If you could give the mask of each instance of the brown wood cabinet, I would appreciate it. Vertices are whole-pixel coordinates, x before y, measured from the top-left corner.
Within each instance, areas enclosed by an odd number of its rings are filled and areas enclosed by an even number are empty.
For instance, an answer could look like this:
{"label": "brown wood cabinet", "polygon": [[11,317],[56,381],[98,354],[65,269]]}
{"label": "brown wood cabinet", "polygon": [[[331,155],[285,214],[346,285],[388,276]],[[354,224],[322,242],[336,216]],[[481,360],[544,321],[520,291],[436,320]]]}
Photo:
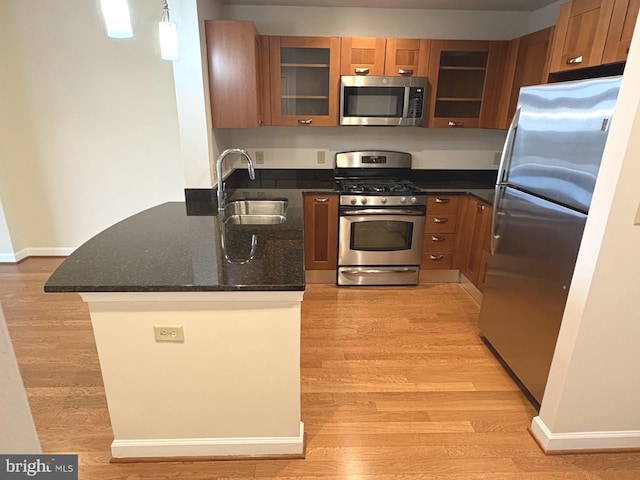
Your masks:
{"label": "brown wood cabinet", "polygon": [[299,126],[336,126],[338,122],[338,86],[340,71],[340,37],[295,37],[270,37],[269,53],[270,57],[271,91],[271,115],[272,125]]}
{"label": "brown wood cabinet", "polygon": [[253,22],[245,21],[207,20],[205,24],[209,76],[212,123],[214,128],[240,128],[257,127],[265,123],[265,117],[269,116],[264,107],[269,103],[265,101],[263,86],[269,80],[263,71],[264,65],[261,61],[262,49],[259,36]]}
{"label": "brown wood cabinet", "polygon": [[464,199],[460,209],[460,225],[458,235],[458,244],[456,245],[457,261],[460,272],[464,275],[477,287],[484,282],[484,277],[488,256],[482,254],[488,250],[491,224],[492,207],[488,204],[473,197],[469,196]]}
{"label": "brown wood cabinet", "polygon": [[554,36],[550,62],[550,69],[551,73],[602,65],[603,54],[611,20],[615,0],[573,0],[560,6]]}
{"label": "brown wood cabinet", "polygon": [[640,0],[615,0],[615,2],[605,46],[602,62],[604,64],[626,61],[635,25],[640,7]]}
{"label": "brown wood cabinet", "polygon": [[427,200],[427,213],[421,263],[421,268],[436,270],[457,268],[454,261],[455,256],[458,210],[460,202],[465,197],[458,195],[428,195]]}
{"label": "brown wood cabinet", "polygon": [[343,37],[341,48],[341,75],[404,76],[427,76],[430,41],[425,39],[405,39],[366,37]]}
{"label": "brown wood cabinet", "polygon": [[526,86],[546,83],[548,76],[548,66],[551,43],[553,37],[554,27],[550,27],[512,40],[510,61],[512,62],[511,67],[513,70],[513,80],[510,92],[507,113],[507,122],[512,119],[516,109],[520,88]]}
{"label": "brown wood cabinet", "polygon": [[432,79],[430,114],[430,127],[505,128],[507,121],[508,96],[503,93],[512,82],[507,70],[510,50],[510,42],[471,41],[457,40],[432,40],[431,46],[429,71]]}
{"label": "brown wood cabinet", "polygon": [[303,200],[304,228],[304,242],[305,270],[337,270],[337,254],[338,204],[338,195],[334,193],[305,193]]}
{"label": "brown wood cabinet", "polygon": [[379,76],[384,75],[386,43],[386,38],[366,37],[343,37],[341,40],[341,75],[366,75]]}
{"label": "brown wood cabinet", "polygon": [[402,39],[388,38],[386,44],[385,67],[385,75],[392,76],[413,76],[424,77],[428,76],[428,72],[430,49],[430,41],[425,39]]}

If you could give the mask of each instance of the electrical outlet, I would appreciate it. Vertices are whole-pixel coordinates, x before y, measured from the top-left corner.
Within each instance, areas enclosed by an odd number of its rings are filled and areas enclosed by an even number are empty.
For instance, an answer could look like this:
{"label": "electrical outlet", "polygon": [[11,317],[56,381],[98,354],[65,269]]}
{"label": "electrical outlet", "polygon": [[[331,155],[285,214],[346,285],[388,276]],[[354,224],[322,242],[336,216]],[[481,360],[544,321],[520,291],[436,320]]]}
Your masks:
{"label": "electrical outlet", "polygon": [[264,152],[262,151],[256,151],[255,154],[255,158],[256,164],[264,164]]}
{"label": "electrical outlet", "polygon": [[498,166],[500,165],[502,153],[500,152],[495,152],[494,156],[493,163],[494,166]]}
{"label": "electrical outlet", "polygon": [[317,163],[320,164],[325,164],[325,152],[323,151],[317,151]]}
{"label": "electrical outlet", "polygon": [[184,331],[182,325],[154,325],[154,333],[156,342],[184,342]]}

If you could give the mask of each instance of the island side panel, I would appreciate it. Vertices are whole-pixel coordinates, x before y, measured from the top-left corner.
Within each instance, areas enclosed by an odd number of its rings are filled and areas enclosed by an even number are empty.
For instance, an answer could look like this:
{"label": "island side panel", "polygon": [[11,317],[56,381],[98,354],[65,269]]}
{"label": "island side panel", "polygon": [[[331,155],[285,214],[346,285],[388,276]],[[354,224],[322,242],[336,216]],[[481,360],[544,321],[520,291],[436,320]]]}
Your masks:
{"label": "island side panel", "polygon": [[[162,301],[162,294],[153,294],[154,301],[135,300],[148,294],[131,294],[132,301],[122,294],[83,294],[88,300],[114,436],[112,450],[113,458],[301,454],[303,450],[303,431],[300,409],[300,306],[303,292],[279,292],[274,301],[269,301],[270,292],[221,293],[203,295],[216,300],[199,301],[197,294],[185,295],[188,301],[175,301],[176,294],[171,295],[171,301]],[[184,342],[156,342],[154,334],[154,325],[172,326],[182,325],[184,333]],[[233,295],[234,301],[224,301],[229,295]],[[110,295],[118,301],[109,301]]]}

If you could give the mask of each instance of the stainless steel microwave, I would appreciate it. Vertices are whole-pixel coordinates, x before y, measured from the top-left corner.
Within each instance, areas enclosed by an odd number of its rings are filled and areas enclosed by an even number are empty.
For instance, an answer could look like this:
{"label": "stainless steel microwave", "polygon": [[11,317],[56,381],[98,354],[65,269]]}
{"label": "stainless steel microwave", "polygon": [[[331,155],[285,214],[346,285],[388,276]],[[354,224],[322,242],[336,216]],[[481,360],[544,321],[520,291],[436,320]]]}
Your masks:
{"label": "stainless steel microwave", "polygon": [[428,77],[352,76],[342,76],[340,87],[340,125],[397,126],[423,126],[426,107],[426,97],[428,89]]}

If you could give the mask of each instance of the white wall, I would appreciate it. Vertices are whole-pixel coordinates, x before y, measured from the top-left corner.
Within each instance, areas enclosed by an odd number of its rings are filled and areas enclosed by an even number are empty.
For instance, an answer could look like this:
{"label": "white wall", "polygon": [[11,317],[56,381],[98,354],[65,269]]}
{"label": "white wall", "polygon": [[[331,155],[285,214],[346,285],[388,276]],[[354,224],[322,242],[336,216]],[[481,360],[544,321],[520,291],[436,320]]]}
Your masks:
{"label": "white wall", "polygon": [[221,0],[184,0],[173,4],[171,18],[177,24],[179,31],[179,61],[173,63],[175,89],[181,146],[181,157],[184,169],[185,183],[190,188],[212,188],[212,173],[216,170],[211,167],[211,160],[216,157],[219,151],[212,127],[209,98],[206,51],[204,32],[204,20],[223,18]]}
{"label": "white wall", "polygon": [[559,0],[552,4],[530,13],[528,22],[529,28],[529,33],[530,33],[555,25],[557,18],[559,6],[563,3],[566,3],[570,0]]}
{"label": "white wall", "polygon": [[0,403],[0,451],[3,455],[10,454],[38,454],[42,453],[27,397],[4,316],[0,305],[0,385],[2,385],[2,399]]}
{"label": "white wall", "polygon": [[169,200],[183,200],[184,178],[180,149],[171,63],[160,60],[157,44],[157,23],[161,15],[162,4],[145,0],[130,0],[134,32],[133,39],[111,39],[106,36],[97,0],[68,0],[64,2],[7,0],[3,5],[0,54],[10,61],[8,70],[3,68],[0,92],[3,153],[0,157],[0,192],[15,248],[33,253],[66,253],[106,227],[141,210]]}
{"label": "white wall", "polygon": [[320,7],[263,6],[244,5],[227,5],[224,10],[226,19],[253,20],[261,34],[268,35],[352,36],[382,36],[404,38],[430,38],[453,39],[495,40],[508,40],[527,33],[529,17],[528,12],[496,12],[412,9]]}
{"label": "white wall", "polygon": [[[287,127],[263,127],[258,129],[231,129],[232,145],[245,148],[253,155],[257,149],[264,152],[264,165],[258,165],[259,168],[333,168],[334,154],[338,151],[366,149],[385,149],[412,152],[414,168],[431,169],[497,169],[496,156],[501,151],[506,131],[473,129],[464,130],[430,129],[414,127],[400,128],[378,127],[325,127],[309,128]],[[325,151],[325,164],[318,164],[317,151]]]}
{"label": "white wall", "polygon": [[594,448],[640,448],[640,386],[638,379],[640,324],[640,283],[636,277],[640,267],[640,226],[633,224],[640,202],[640,162],[640,92],[637,87],[640,82],[640,45],[636,36],[631,48],[623,81],[594,194],[571,286],[548,382],[539,416],[532,427],[538,438],[551,450]]}

